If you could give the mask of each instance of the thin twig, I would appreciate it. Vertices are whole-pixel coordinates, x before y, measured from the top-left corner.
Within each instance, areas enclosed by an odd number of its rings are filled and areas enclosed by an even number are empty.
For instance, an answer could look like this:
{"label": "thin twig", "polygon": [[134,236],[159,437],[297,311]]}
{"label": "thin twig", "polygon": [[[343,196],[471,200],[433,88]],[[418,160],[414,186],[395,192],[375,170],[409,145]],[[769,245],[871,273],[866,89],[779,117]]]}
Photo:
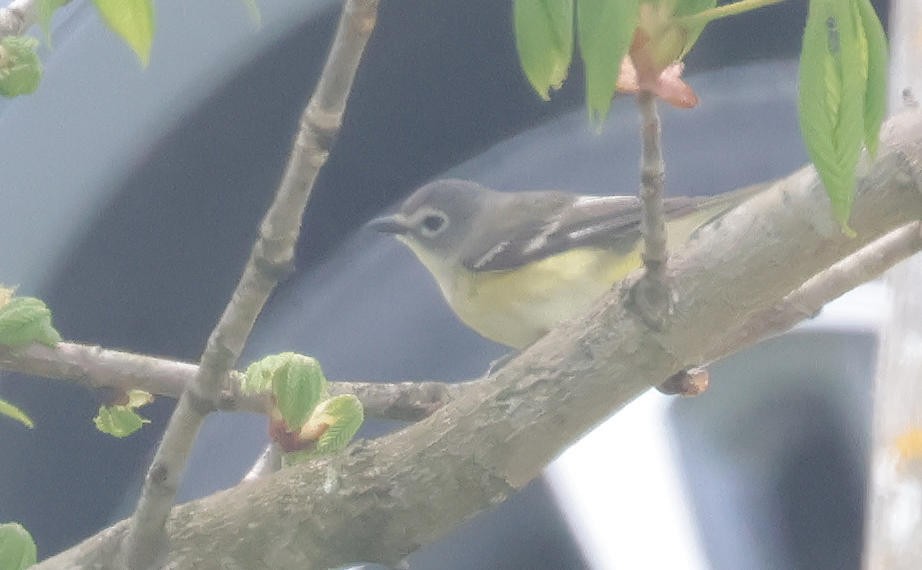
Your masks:
{"label": "thin twig", "polygon": [[132,519],[130,532],[122,549],[120,565],[134,569],[158,567],[167,552],[164,525],[173,503],[181,474],[202,421],[219,397],[224,379],[236,363],[258,315],[278,281],[290,268],[302,218],[317,174],[326,161],[335,136],[339,132],[347,100],[363,51],[376,22],[378,0],[348,0],[344,6],[332,47],[314,93],[303,114],[286,171],[275,198],[261,224],[259,237],[231,299],[209,339],[194,381],[188,384],[173,414],[147,475],[139,503]]}
{"label": "thin twig", "polygon": [[715,7],[685,17],[679,18],[679,23],[687,26],[702,25],[720,19],[745,13],[760,8],[780,3],[786,0],[742,0],[735,2]]}
{"label": "thin twig", "polygon": [[641,315],[651,327],[659,330],[668,313],[670,304],[670,295],[666,277],[666,265],[668,257],[664,207],[665,164],[662,156],[660,119],[657,112],[655,95],[647,91],[641,91],[636,95],[641,114],[641,137],[642,141],[640,197],[643,203],[642,232],[644,243],[644,258],[645,271],[642,278],[634,287],[632,294]]}
{"label": "thin twig", "polygon": [[[112,389],[118,391],[138,389],[157,395],[178,399],[199,370],[196,364],[108,349],[102,347],[63,342],[52,348],[38,344],[17,348],[0,347],[0,369],[48,378],[69,381],[90,389]],[[428,381],[391,383],[338,381],[329,383],[331,395],[354,394],[361,400],[367,417],[407,421],[417,421],[427,416],[456,397],[463,385]],[[239,392],[241,373],[232,370],[224,383],[226,387],[216,401],[216,408],[223,411],[241,411],[263,413],[268,409],[268,395],[244,395]]]}

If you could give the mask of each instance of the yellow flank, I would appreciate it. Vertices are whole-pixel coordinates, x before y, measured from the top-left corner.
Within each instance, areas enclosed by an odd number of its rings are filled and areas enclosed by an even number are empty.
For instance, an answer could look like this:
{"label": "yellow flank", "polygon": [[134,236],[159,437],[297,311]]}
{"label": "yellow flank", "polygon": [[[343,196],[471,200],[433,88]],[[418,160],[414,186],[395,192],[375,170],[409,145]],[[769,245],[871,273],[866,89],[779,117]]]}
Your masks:
{"label": "yellow flank", "polygon": [[642,266],[638,247],[628,255],[620,255],[611,251],[592,248],[579,248],[549,257],[514,270],[475,273],[465,272],[457,277],[450,293],[443,290],[449,303],[462,321],[485,337],[500,343],[517,348],[523,348],[544,334],[558,322],[585,312],[591,304],[632,271]]}
{"label": "yellow flank", "polygon": [[[576,248],[512,269],[500,271],[470,272],[456,260],[433,254],[413,240],[398,236],[416,255],[435,278],[447,302],[464,323],[486,338],[514,348],[523,348],[538,339],[559,322],[585,313],[593,302],[642,265],[642,241],[636,238],[634,244],[614,243],[612,249],[590,247]],[[691,214],[667,221],[668,245],[684,244],[692,233],[717,212],[727,209],[726,205],[715,204],[710,208],[702,208]]]}

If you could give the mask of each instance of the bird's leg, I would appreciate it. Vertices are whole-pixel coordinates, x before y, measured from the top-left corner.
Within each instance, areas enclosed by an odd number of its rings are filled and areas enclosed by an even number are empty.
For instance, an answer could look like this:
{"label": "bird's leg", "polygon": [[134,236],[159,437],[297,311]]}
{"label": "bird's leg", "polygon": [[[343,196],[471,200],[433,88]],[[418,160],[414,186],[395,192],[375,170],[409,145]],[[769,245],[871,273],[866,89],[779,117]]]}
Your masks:
{"label": "bird's leg", "polygon": [[673,311],[674,305],[674,293],[661,267],[650,267],[662,262],[645,259],[646,270],[643,276],[630,287],[629,294],[629,306],[653,331],[661,331]]}

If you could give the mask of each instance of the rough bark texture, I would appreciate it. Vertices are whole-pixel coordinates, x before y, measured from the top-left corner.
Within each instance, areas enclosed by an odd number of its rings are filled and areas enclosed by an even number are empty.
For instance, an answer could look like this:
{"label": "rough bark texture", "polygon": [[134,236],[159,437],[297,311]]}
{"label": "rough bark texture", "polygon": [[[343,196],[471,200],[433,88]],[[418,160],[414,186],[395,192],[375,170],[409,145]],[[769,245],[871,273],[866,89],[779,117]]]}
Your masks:
{"label": "rough bark texture", "polygon": [[894,287],[892,311],[885,327],[880,349],[875,394],[874,429],[865,567],[871,570],[907,570],[919,568],[922,562],[922,460],[922,384],[919,379],[922,368],[922,298],[919,294],[919,285],[922,280],[922,259],[914,258],[894,269],[888,277],[892,285],[902,282],[903,286]]}
{"label": "rough bark texture", "polygon": [[[846,238],[832,220],[829,203],[812,168],[801,169],[727,215],[718,226],[705,228],[694,244],[677,254],[668,270],[677,298],[671,318],[662,330],[653,332],[623,304],[628,284],[623,284],[603,299],[583,318],[561,325],[487,379],[469,386],[458,399],[415,425],[380,440],[354,445],[340,456],[300,466],[174,509],[168,527],[172,543],[169,561],[176,568],[328,568],[363,559],[394,563],[419,546],[439,537],[467,517],[498,502],[539,474],[540,470],[574,440],[646,390],[682,368],[734,351],[737,341],[730,332],[754,314],[773,305],[817,273],[884,234],[922,217],[922,115],[915,113],[898,116],[886,125],[879,157],[860,181],[851,224],[859,237]],[[41,568],[80,568],[106,562],[126,530],[124,522],[37,567]]]}
{"label": "rough bark texture", "polygon": [[[922,381],[922,298],[920,294],[922,279],[922,256],[917,256],[888,273],[887,282],[891,289],[891,315],[885,321],[878,357],[878,368],[875,382],[873,431],[865,541],[864,566],[867,570],[908,570],[922,567]],[[891,86],[891,108],[899,108],[906,102],[917,104],[922,90],[922,35],[922,4],[917,0],[894,0],[891,4]]]}

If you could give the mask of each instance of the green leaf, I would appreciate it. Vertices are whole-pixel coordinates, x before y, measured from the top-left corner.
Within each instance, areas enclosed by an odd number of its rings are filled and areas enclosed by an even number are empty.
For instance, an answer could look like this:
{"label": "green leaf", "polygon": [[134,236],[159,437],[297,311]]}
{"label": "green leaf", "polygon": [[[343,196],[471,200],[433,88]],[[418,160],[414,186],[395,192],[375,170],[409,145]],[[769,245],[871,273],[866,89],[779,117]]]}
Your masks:
{"label": "green leaf", "polygon": [[23,570],[35,564],[37,560],[37,549],[33,539],[28,531],[18,523],[0,524],[0,567],[4,570]]}
{"label": "green leaf", "polygon": [[138,408],[149,404],[153,402],[154,398],[152,394],[142,390],[132,389],[127,391],[127,404],[124,404],[131,408]]}
{"label": "green leaf", "polygon": [[308,461],[318,456],[333,453],[344,449],[349,443],[362,425],[364,418],[363,406],[355,395],[341,395],[329,399],[320,404],[307,422],[308,426],[322,427],[327,426],[325,430],[313,448],[286,453],[283,457],[283,466],[288,466]]}
{"label": "green leaf", "polygon": [[28,428],[33,428],[34,425],[31,419],[19,408],[0,398],[0,415],[3,415],[20,422]]}
{"label": "green leaf", "polygon": [[[689,16],[716,7],[716,0],[678,0],[675,7],[674,16],[679,17]],[[685,57],[697,41],[708,22],[704,22],[686,26],[685,31],[686,35],[685,40],[685,46],[681,54],[680,59]]]}
{"label": "green leaf", "polygon": [[268,356],[250,365],[241,384],[241,390],[246,394],[262,393],[271,390],[275,398],[277,407],[287,425],[293,429],[299,428],[311,414],[316,406],[327,395],[327,381],[318,362],[311,357],[289,352]]}
{"label": "green leaf", "polygon": [[573,45],[573,0],[514,0],[513,11],[516,46],[522,68],[530,83],[543,100],[549,100],[549,89],[559,89],[566,77],[572,57]]}
{"label": "green leaf", "polygon": [[110,29],[117,33],[136,54],[143,66],[148,66],[154,31],[154,16],[152,0],[93,0],[103,19]]}
{"label": "green leaf", "polygon": [[145,424],[151,421],[139,415],[131,406],[126,405],[104,406],[104,405],[99,408],[97,415],[93,421],[99,431],[115,437],[122,438],[129,436],[138,430]]}
{"label": "green leaf", "polygon": [[350,394],[337,396],[328,400],[318,407],[310,422],[323,422],[329,426],[317,442],[315,452],[319,454],[331,453],[345,448],[360,428],[364,419],[364,412],[362,404],[356,396]]}
{"label": "green leaf", "polygon": [[301,426],[309,416],[326,393],[327,383],[318,362],[313,358],[296,354],[292,354],[284,373],[276,375],[273,382],[273,392],[276,398],[276,404],[287,425],[294,428]]}
{"label": "green leaf", "polygon": [[275,370],[285,362],[285,355],[290,353],[276,355],[270,355],[252,363],[248,367],[241,382],[240,388],[242,393],[246,395],[255,395],[270,392],[272,388],[272,379]]}
{"label": "green leaf", "polygon": [[677,0],[674,2],[673,15],[680,18],[696,14],[715,7],[717,2],[714,0]]}
{"label": "green leaf", "polygon": [[876,155],[879,139],[879,133],[881,125],[886,114],[886,102],[888,71],[888,51],[887,40],[881,23],[869,0],[856,0],[860,23],[860,29],[866,39],[867,59],[867,81],[864,111],[865,144],[872,157]]}
{"label": "green leaf", "polygon": [[132,389],[124,393],[125,403],[109,406],[100,406],[98,413],[94,420],[97,429],[110,435],[121,438],[131,435],[150,421],[137,413],[136,409],[151,403],[154,399],[153,395],[148,392],[141,390]]}
{"label": "green leaf", "polygon": [[0,39],[0,95],[7,97],[13,97],[32,93],[37,89],[40,82],[43,70],[42,65],[35,51],[38,44],[36,39],[26,36],[7,36]]}
{"label": "green leaf", "polygon": [[54,347],[61,339],[59,333],[54,329],[51,323],[51,312],[41,300],[29,297],[15,297],[6,304],[0,308],[0,344],[10,346],[18,346],[35,342]]}
{"label": "green leaf", "polygon": [[36,7],[37,13],[37,20],[45,36],[47,42],[50,47],[51,44],[51,21],[54,14],[59,8],[66,4],[70,0],[39,0]]}
{"label": "green leaf", "polygon": [[627,53],[633,38],[638,19],[639,0],[577,0],[577,25],[579,45],[585,73],[587,106],[591,123],[599,128],[607,116],[620,72],[622,60]]}
{"label": "green leaf", "polygon": [[807,149],[830,198],[834,216],[846,233],[852,233],[848,225],[855,184],[855,172],[865,131],[864,117],[865,93],[867,82],[867,53],[857,16],[854,0],[811,0],[800,63],[799,116],[802,131]]}

